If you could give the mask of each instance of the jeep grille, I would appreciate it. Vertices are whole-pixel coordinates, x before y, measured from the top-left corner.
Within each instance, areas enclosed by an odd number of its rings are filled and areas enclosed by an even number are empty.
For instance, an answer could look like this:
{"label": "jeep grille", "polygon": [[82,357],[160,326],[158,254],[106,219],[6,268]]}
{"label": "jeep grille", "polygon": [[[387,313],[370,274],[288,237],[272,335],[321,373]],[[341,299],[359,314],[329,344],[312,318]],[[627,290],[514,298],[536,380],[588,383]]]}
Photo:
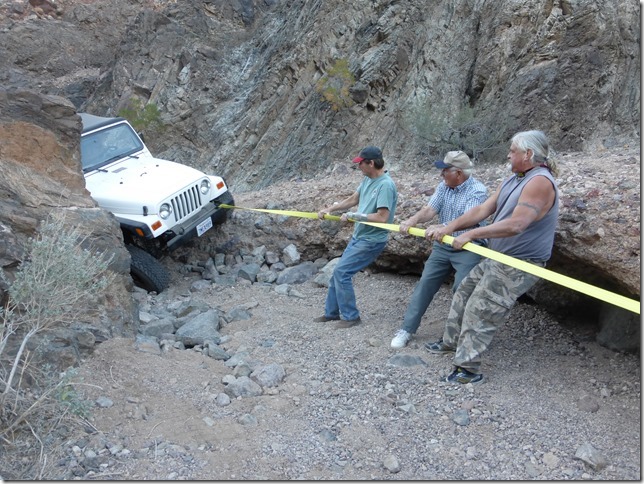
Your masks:
{"label": "jeep grille", "polygon": [[181,221],[190,216],[201,209],[202,205],[201,196],[198,185],[194,185],[175,197],[171,200],[175,221],[177,222]]}

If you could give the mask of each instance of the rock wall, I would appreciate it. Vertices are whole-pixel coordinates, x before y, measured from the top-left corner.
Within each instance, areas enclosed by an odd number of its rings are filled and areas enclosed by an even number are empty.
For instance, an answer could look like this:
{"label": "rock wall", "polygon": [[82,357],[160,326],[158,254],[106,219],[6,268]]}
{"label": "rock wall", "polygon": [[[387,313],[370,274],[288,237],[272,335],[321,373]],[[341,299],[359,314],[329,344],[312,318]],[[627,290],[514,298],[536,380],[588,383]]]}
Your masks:
{"label": "rock wall", "polygon": [[[134,327],[134,307],[130,294],[132,283],[129,273],[129,255],[123,243],[118,223],[111,214],[98,208],[86,189],[80,165],[79,145],[81,122],[72,103],[63,98],[41,95],[31,91],[0,91],[0,268],[11,278],[25,257],[24,247],[27,239],[35,235],[38,225],[52,213],[64,213],[67,224],[87,236],[86,245],[113,257],[110,269],[117,274],[116,280],[105,293],[99,308],[91,307],[83,308],[77,319],[64,328],[56,328],[49,333],[40,335],[40,341],[64,341],[66,344],[42,345],[39,349],[42,357],[59,364],[61,369],[74,365],[83,351],[91,350],[94,344],[114,335],[132,334]],[[5,287],[0,287],[0,300],[6,300]]]}
{"label": "rock wall", "polygon": [[[146,140],[156,154],[224,175],[238,192],[321,172],[360,146],[376,143],[389,152],[392,166],[408,166],[442,153],[439,145],[418,135],[412,127],[415,109],[422,106],[436,120],[471,109],[479,126],[493,126],[503,148],[481,151],[480,160],[497,160],[503,156],[504,143],[514,132],[534,127],[546,130],[559,151],[580,151],[613,148],[640,138],[640,7],[633,2],[600,2],[596,0],[521,0],[428,2],[419,0],[306,1],[302,0],[210,0],[198,3],[156,0],[89,2],[59,0],[57,12],[37,14],[13,1],[0,31],[0,53],[9,66],[0,76],[5,86],[28,87],[70,98],[78,108],[99,114],[116,114],[132,97],[157,104],[167,127],[161,132],[146,132]],[[354,79],[349,87],[351,106],[337,110],[315,89],[338,60],[345,60]]]}

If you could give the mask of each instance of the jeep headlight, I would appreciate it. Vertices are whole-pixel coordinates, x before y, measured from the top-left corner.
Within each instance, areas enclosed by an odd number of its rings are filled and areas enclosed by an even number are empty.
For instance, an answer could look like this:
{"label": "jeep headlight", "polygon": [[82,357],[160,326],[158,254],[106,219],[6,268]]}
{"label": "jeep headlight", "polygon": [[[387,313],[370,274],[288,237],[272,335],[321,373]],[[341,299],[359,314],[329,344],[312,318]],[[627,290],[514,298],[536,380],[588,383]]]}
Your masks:
{"label": "jeep headlight", "polygon": [[200,186],[200,190],[202,194],[207,194],[209,191],[211,187],[211,184],[209,180],[207,179],[205,179],[201,181]]}
{"label": "jeep headlight", "polygon": [[159,211],[159,215],[162,219],[166,219],[170,216],[172,212],[172,208],[170,204],[166,203],[163,203],[160,207]]}

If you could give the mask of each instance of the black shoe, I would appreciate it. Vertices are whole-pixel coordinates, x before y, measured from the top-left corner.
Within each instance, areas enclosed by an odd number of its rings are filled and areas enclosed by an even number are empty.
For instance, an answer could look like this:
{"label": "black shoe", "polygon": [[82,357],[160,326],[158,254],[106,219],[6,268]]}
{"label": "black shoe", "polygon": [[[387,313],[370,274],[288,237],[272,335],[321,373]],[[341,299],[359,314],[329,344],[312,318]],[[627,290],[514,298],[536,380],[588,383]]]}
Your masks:
{"label": "black shoe", "polygon": [[341,319],[338,317],[333,317],[321,316],[313,319],[313,322],[325,322],[337,320]]}
{"label": "black shoe", "polygon": [[354,320],[343,320],[336,324],[336,329],[350,328],[351,327],[359,325],[361,322],[361,320],[362,319],[358,318]]}
{"label": "black shoe", "polygon": [[425,344],[425,347],[429,352],[437,354],[442,354],[451,353],[455,352],[455,348],[448,347],[441,338],[441,340],[434,342]]}
{"label": "black shoe", "polygon": [[460,367],[456,367],[452,373],[445,379],[446,382],[453,383],[467,384],[468,383],[477,384],[483,382],[483,375],[474,373]]}

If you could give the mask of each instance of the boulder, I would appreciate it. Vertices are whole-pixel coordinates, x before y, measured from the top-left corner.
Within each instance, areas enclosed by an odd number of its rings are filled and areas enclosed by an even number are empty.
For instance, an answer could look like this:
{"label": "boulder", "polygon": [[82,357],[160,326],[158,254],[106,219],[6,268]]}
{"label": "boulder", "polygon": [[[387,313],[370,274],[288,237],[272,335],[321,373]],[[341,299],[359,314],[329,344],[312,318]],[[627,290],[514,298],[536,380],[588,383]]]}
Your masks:
{"label": "boulder", "polygon": [[[64,213],[66,225],[77,230],[86,237],[85,245],[112,258],[110,269],[117,277],[105,293],[100,304],[80,308],[77,321],[70,321],[69,325],[79,335],[60,339],[67,341],[71,350],[65,352],[65,359],[60,358],[61,348],[55,349],[49,343],[39,346],[37,356],[58,364],[73,365],[82,352],[90,351],[93,347],[83,335],[88,328],[111,335],[133,335],[137,327],[135,305],[131,297],[132,280],[129,274],[129,255],[124,246],[119,224],[111,214],[98,208],[85,188],[80,163],[79,143],[81,123],[73,105],[64,98],[44,95],[25,90],[13,91],[0,91],[0,228],[0,267],[11,281],[25,254],[25,242],[35,235],[40,222],[53,212]],[[46,341],[55,341],[57,332],[66,332],[62,326],[54,329]],[[5,288],[0,287],[0,300],[6,300]]]}

